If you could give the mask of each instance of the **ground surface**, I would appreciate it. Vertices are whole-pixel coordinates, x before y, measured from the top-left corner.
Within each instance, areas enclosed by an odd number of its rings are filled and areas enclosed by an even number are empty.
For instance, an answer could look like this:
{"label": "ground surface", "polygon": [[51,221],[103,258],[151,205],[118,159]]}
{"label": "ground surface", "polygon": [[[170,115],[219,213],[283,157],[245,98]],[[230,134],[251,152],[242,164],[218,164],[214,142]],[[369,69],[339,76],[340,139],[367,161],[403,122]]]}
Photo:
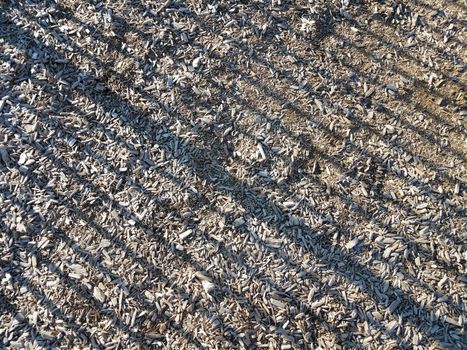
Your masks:
{"label": "ground surface", "polygon": [[0,348],[125,349],[335,349],[378,348],[465,349],[466,293],[466,178],[465,33],[467,8],[465,2],[448,0],[376,1],[151,1],[139,0],[99,1],[67,0],[29,2],[1,0],[0,9]]}

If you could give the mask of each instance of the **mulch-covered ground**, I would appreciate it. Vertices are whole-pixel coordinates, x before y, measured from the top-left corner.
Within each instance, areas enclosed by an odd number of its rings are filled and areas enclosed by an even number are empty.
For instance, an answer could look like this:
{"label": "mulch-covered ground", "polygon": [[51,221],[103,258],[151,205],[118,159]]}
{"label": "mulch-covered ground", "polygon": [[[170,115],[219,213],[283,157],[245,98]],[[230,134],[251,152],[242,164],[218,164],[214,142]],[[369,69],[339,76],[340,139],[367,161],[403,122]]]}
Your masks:
{"label": "mulch-covered ground", "polygon": [[0,349],[465,349],[467,258],[466,181],[467,124],[465,54],[467,7],[465,1],[445,0],[296,0],[179,0],[56,0],[34,1],[0,0]]}

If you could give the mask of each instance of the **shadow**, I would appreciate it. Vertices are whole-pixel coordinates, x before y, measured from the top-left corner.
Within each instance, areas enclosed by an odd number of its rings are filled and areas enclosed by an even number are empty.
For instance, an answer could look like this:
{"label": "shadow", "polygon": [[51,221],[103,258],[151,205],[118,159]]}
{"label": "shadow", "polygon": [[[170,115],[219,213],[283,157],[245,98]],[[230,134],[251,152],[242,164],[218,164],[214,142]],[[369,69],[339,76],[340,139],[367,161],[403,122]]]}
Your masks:
{"label": "shadow", "polygon": [[[58,306],[37,287],[33,285],[29,279],[23,275],[22,271],[19,273],[15,273],[14,268],[10,267],[8,263],[1,267],[4,272],[9,272],[13,281],[19,284],[19,286],[25,288],[30,293],[42,304],[44,304],[51,314],[58,318],[63,320],[76,334],[80,338],[91,346],[91,348],[100,349],[95,339],[91,336],[89,332],[66,315],[61,310]],[[15,247],[12,250],[12,254],[15,258],[19,258],[19,248]],[[10,230],[6,227],[2,221],[1,224],[2,228],[7,232]],[[8,303],[7,299],[3,300]],[[25,246],[21,248],[27,249]]]}
{"label": "shadow", "polygon": [[[76,175],[77,169],[73,169],[68,166],[62,161],[56,158],[48,152],[46,153],[42,150],[38,149],[52,161],[55,167],[62,169],[69,175],[78,179],[85,186],[98,194],[100,199],[111,203],[111,207],[116,207],[123,212],[122,216],[126,218],[133,218],[136,220],[135,216],[130,213],[118,203],[110,198],[103,192],[80,176]],[[93,152],[91,148],[86,146],[79,151],[90,155],[105,167],[106,171],[114,172],[117,176],[120,172],[115,168],[107,163],[104,159]],[[149,198],[154,199],[153,203],[160,204],[157,198],[149,191],[136,181],[132,180],[127,177],[126,179],[142,193]],[[34,114],[40,115],[41,120],[50,125],[51,129],[55,129],[59,131],[64,129],[57,120],[51,121],[48,117],[37,111],[34,111]],[[200,266],[193,261],[188,255],[179,253],[183,261],[187,261],[199,271],[203,270]],[[84,220],[97,231],[104,230],[88,218],[84,217]],[[164,240],[159,240],[159,243],[168,249],[173,250],[172,245]],[[259,311],[252,307],[255,312],[261,315],[262,319],[268,319],[268,316],[263,312]],[[152,228],[143,225],[137,221],[136,226],[140,226],[146,231],[152,231]],[[279,286],[270,283],[274,290],[282,290]],[[111,240],[111,235],[108,233],[102,235],[107,239]],[[161,170],[160,171],[166,178],[171,175]],[[119,241],[117,245],[123,249],[124,245]],[[222,285],[221,281],[217,278],[215,280],[217,284]],[[42,178],[41,183],[48,183],[48,181]],[[172,175],[171,177],[172,181],[178,181]],[[78,218],[83,219],[84,214],[80,214]],[[58,134],[58,137],[66,138],[68,137]],[[25,103],[17,102],[24,107]],[[23,133],[20,131],[15,131],[20,135]],[[236,294],[230,290],[228,294]],[[237,296],[238,300],[245,298]],[[135,256],[134,252],[128,255]],[[75,244],[69,244],[72,248]],[[68,198],[67,202],[73,200]],[[178,216],[176,219],[182,221]],[[75,197],[80,195],[75,193]],[[242,268],[246,268],[243,263]],[[146,264],[144,269],[148,269]],[[260,281],[264,278],[260,276]],[[232,255],[232,252],[227,255]],[[250,270],[246,267],[247,271]]]}
{"label": "shadow", "polygon": [[[286,20],[280,17],[271,15],[263,7],[257,7],[258,11],[262,13],[265,19],[271,18],[277,24],[287,25],[287,29],[291,30],[295,39],[305,45],[312,51],[321,44],[318,44],[325,39],[318,30],[317,37],[309,38],[305,37],[302,33],[293,30]],[[402,55],[407,57],[418,64],[423,66],[423,62],[415,59],[408,53],[402,52],[400,48],[389,42],[379,34],[369,31],[354,20],[345,19],[340,16],[337,10],[329,9],[333,14],[333,18],[340,18],[343,23],[347,22],[358,28],[363,35],[370,36],[378,42],[382,42],[395,50]],[[323,24],[327,31],[332,31],[333,36],[345,41],[347,46],[361,53],[371,61],[376,62],[382,61],[378,57],[362,47],[358,46],[350,41],[343,35],[332,29],[332,27],[338,24],[336,19],[330,19],[328,24]],[[416,77],[414,77],[401,68],[393,67],[392,70],[397,74],[411,81],[424,90],[429,93],[442,98],[447,98],[447,96],[440,95],[439,93],[430,89],[425,82]],[[352,68],[360,76],[366,77],[370,82],[376,82],[377,85],[385,85],[383,81],[376,80],[360,70],[354,65],[348,62],[342,63]],[[420,135],[432,143],[440,146],[436,140],[424,131],[406,122],[405,125],[408,125]],[[284,50],[282,47],[282,52],[286,55],[291,55],[299,62],[314,66],[314,64],[307,59],[296,54],[289,50]],[[460,160],[465,161],[465,154],[454,149],[443,147],[443,150],[447,150],[454,156],[458,157]],[[446,121],[426,110],[419,111],[426,114],[440,125],[443,125]],[[402,95],[402,100],[409,105],[412,101]],[[466,135],[465,130],[461,127],[455,127],[458,131]],[[241,51],[248,52],[248,50],[240,45]],[[268,60],[255,57],[256,59],[260,59],[263,64]],[[371,130],[368,124],[363,124],[364,127]],[[292,82],[297,85],[300,83],[296,80]],[[416,109],[420,109],[420,105],[415,105]],[[197,22],[202,23],[198,18]],[[401,115],[396,118],[401,119]],[[365,97],[361,94],[360,98]],[[460,87],[464,89],[465,85]],[[286,74],[282,74],[288,78]],[[385,107],[385,111],[389,110]]]}
{"label": "shadow", "polygon": [[[101,235],[103,239],[107,239],[116,247],[132,258],[144,271],[148,271],[176,291],[182,300],[187,300],[192,305],[197,305],[200,301],[195,297],[190,297],[186,290],[178,286],[164,275],[162,270],[156,268],[154,264],[142,258],[141,253],[132,250],[126,242],[118,238],[92,219],[89,215],[76,207],[77,198],[81,197],[80,193],[74,193],[72,198],[68,198],[55,192],[52,188],[46,187],[47,191],[55,194],[56,198],[69,209],[69,213],[74,221],[82,220],[91,228]],[[77,242],[70,238],[61,230],[55,228],[44,221],[45,229],[53,233],[57,241],[63,241],[79,256],[91,266],[95,268],[110,280],[119,288],[123,288],[127,283],[122,284],[122,280],[100,262],[103,257],[94,256],[79,246]],[[51,154],[46,154],[47,158],[51,160],[57,169],[62,169],[70,176],[74,177],[87,188],[99,194],[99,198],[104,202],[109,202],[111,207],[118,208],[122,218],[127,220],[135,216],[106,194],[78,175],[75,170],[71,169],[62,161],[56,158]],[[180,265],[190,264],[197,272],[205,270],[187,254],[175,250],[172,244],[165,240],[161,232],[155,232],[153,227],[149,227],[140,222],[134,224],[144,230],[144,234],[149,236],[152,242],[162,246],[166,251],[177,254],[171,259],[176,258]],[[206,314],[207,319],[215,320],[219,327],[225,328],[223,330],[227,336],[230,331],[235,338],[239,337],[239,332],[222,323],[222,318],[211,313],[207,306],[197,311]],[[42,187],[50,182],[45,178],[36,179],[31,172],[29,176],[30,182]],[[131,286],[130,295],[135,297],[135,300],[146,300],[136,286]],[[154,309],[153,305],[143,302],[142,309]],[[189,337],[190,342],[201,348],[201,343]],[[227,289],[222,291],[235,296],[235,292]],[[268,318],[261,311],[257,311],[251,307],[265,319]],[[221,281],[211,276],[212,280],[221,285]],[[159,208],[165,211],[163,207]]]}
{"label": "shadow", "polygon": [[[260,208],[259,212],[252,209],[248,214],[250,220],[259,220],[273,229],[281,231],[295,244],[314,254],[325,262],[323,273],[331,273],[359,287],[361,282],[348,275],[349,269],[357,271],[371,284],[379,285],[383,282],[379,276],[375,276],[373,271],[359,262],[352,254],[348,253],[331,241],[330,237],[304,225],[298,225],[303,232],[299,234],[292,229],[283,227],[284,222],[288,219],[281,212],[275,202],[264,198],[264,195],[253,189],[245,182],[240,180],[223,170],[222,166],[207,167],[202,165],[192,166],[192,171],[215,189],[231,197],[238,203],[245,207],[251,207],[250,203],[242,197],[242,193],[248,193],[254,200],[253,208]],[[205,160],[211,159],[212,165],[218,165],[215,160],[217,156],[214,150],[191,145],[192,151],[187,156],[190,161],[197,162],[198,157],[204,153]],[[407,292],[398,287],[388,286],[389,292],[402,302],[402,305],[411,305],[415,303],[424,313],[427,308],[413,300]],[[116,103],[127,108],[134,114],[139,114],[139,110],[132,106],[131,102],[121,98],[116,93],[105,91],[105,93],[113,99],[112,104]],[[129,123],[138,133],[147,134],[144,130],[144,119],[140,126],[137,122],[122,119],[124,123]],[[328,220],[331,227],[337,229],[345,238],[351,235],[345,228],[332,220]],[[385,304],[378,295],[377,291],[365,291],[377,304]],[[444,338],[440,335],[430,334],[428,329],[421,330],[430,338],[442,342]],[[348,262],[348,267],[332,266],[339,259]],[[174,159],[180,158],[175,148],[168,149]],[[436,318],[435,322],[441,324],[440,328],[449,327],[443,320]],[[328,253],[330,250],[335,256],[331,258]],[[156,143],[159,141],[154,139],[147,142]],[[272,99],[281,97],[276,95],[271,95]],[[204,172],[209,169],[209,176]],[[398,338],[399,334],[390,336]],[[320,215],[326,215],[323,213],[315,212]],[[111,108],[104,105],[104,109]],[[142,112],[142,119],[146,118]],[[172,133],[171,137],[177,137]],[[180,144],[185,143],[181,139]],[[396,314],[402,318],[400,313]]]}
{"label": "shadow", "polygon": [[[155,321],[165,321],[168,326],[180,333],[191,343],[200,348],[204,348],[198,340],[188,333],[181,330],[177,322],[164,314],[165,310],[158,310],[155,304],[148,301],[148,299],[138,287],[130,284],[103,264],[104,255],[94,255],[85,249],[76,241],[71,238],[62,230],[55,227],[45,220],[40,220],[35,228],[31,228],[31,230],[51,233],[55,242],[63,242],[86,264],[101,274],[116,287],[118,292],[124,292],[126,298],[133,298],[138,302],[141,310],[147,310],[151,315],[151,328],[157,325]],[[164,275],[162,270],[156,268],[150,263],[141,258],[137,252],[131,250],[127,244],[108,231],[71,203],[73,198],[65,199],[48,186],[44,187],[47,182],[43,179],[37,180],[32,173],[27,176],[32,184],[54,194],[60,199],[60,203],[64,203],[69,210],[73,221],[83,220],[104,239],[108,239],[113,245],[127,254],[148,273],[154,278],[161,280],[164,284],[173,288],[185,300],[189,300],[194,306],[198,301],[194,299],[185,291]],[[43,264],[60,278],[61,282],[67,287],[71,287],[83,301],[89,302],[92,309],[111,320],[115,326],[119,328],[127,334],[137,343],[145,343],[150,344],[156,340],[165,340],[165,334],[152,334],[149,338],[144,336],[140,331],[134,332],[131,326],[127,324],[104,304],[97,300],[95,296],[76,280],[72,280],[67,273],[52,261],[47,254],[43,254],[37,249],[25,246],[30,255],[36,256],[39,263]],[[15,200],[16,204],[23,206],[22,202],[6,189],[2,188],[2,193]],[[6,227],[6,232],[11,231]],[[40,217],[39,213],[35,214]]]}
{"label": "shadow", "polygon": [[[52,158],[52,160],[56,166],[66,170],[66,174],[67,173],[71,175],[75,177],[76,169],[71,169],[67,167],[64,163],[56,159]],[[57,130],[60,130],[60,122],[52,122],[48,121],[52,128],[57,128]],[[37,111],[32,111],[36,114],[40,116],[41,120],[45,120],[47,124],[47,117],[41,113]],[[108,200],[107,195],[93,188],[95,190],[99,193],[99,197]],[[109,170],[115,172],[115,169],[109,167],[105,167]],[[113,206],[120,207],[119,205],[112,201]],[[132,217],[132,215],[127,213],[126,217]],[[93,157],[102,162],[102,160],[95,156]],[[81,179],[87,186],[90,184]],[[47,183],[49,181],[42,180],[43,183]],[[24,108],[25,104],[19,102]],[[83,149],[85,152],[90,150]],[[42,152],[45,150],[38,149]],[[50,158],[51,156],[49,153],[48,157]],[[105,238],[109,238],[108,234]],[[149,195],[146,192],[145,195]],[[20,132],[19,135],[23,133]],[[186,255],[184,258],[186,259]],[[66,136],[63,137],[66,138]],[[56,135],[59,136],[61,135]]]}
{"label": "shadow", "polygon": [[[23,345],[27,342],[32,343],[36,343],[40,346],[52,348],[60,345],[60,339],[49,335],[45,336],[40,332],[36,326],[31,324],[24,316],[24,313],[13,303],[10,300],[4,292],[0,290],[0,308],[2,311],[3,316],[10,314],[11,323],[16,322],[17,324],[13,332],[14,336],[10,338],[18,339],[15,344],[9,344],[11,342],[4,337],[0,338],[0,347],[5,348],[11,345],[16,347],[20,347],[20,341]],[[2,271],[6,272],[10,269],[1,265]]]}
{"label": "shadow", "polygon": [[[125,212],[124,217],[128,218],[130,217],[135,217],[129,213],[117,203],[114,201],[109,199],[107,195],[79,176],[76,175],[76,169],[71,169],[65,164],[46,151],[37,149],[46,155],[53,163],[55,167],[65,170],[65,172],[71,176],[78,178],[86,187],[90,187],[99,194],[99,197],[105,201],[110,201],[113,207],[118,207],[120,210]],[[266,280],[273,290],[277,290],[280,293],[285,293],[282,288],[274,284],[261,274],[255,273],[260,281]],[[188,256],[184,255],[182,259],[191,263],[198,271],[203,270],[198,266]],[[85,221],[89,223],[89,225],[97,230],[101,231],[95,223],[84,217]],[[56,128],[60,130],[59,122],[49,122],[52,128]],[[248,272],[252,269],[246,265],[241,263],[240,267]],[[255,310],[255,313],[259,313],[263,319],[268,317],[263,312]],[[144,194],[149,197],[154,196],[147,191],[142,190]],[[168,249],[172,249],[167,242],[161,242]],[[103,235],[106,239],[112,240],[111,235],[107,234]],[[228,251],[227,256],[235,256],[232,251]],[[106,169],[112,171],[116,171],[111,167],[106,165]],[[48,183],[48,181],[42,178],[41,183]],[[118,246],[124,249],[124,245],[119,242]],[[99,156],[94,156],[94,158],[102,162]],[[214,280],[221,286],[221,282],[219,279]],[[17,130],[18,136],[23,134],[23,132]],[[144,227],[145,231],[151,230],[152,228]],[[238,300],[244,300],[243,297],[237,296]],[[89,149],[83,149],[83,152],[89,152]],[[47,119],[47,116],[41,116],[42,119]],[[132,253],[128,255],[134,256],[136,254],[132,252]],[[135,225],[139,226],[142,224],[138,223]],[[83,219],[83,215],[78,216]],[[229,291],[229,295],[234,292]],[[299,309],[304,308],[301,305]],[[294,304],[293,300],[289,301]],[[149,268],[145,265],[145,269]],[[42,113],[35,113],[40,115]],[[137,183],[133,184],[137,186]],[[224,256],[227,253],[223,253]],[[244,301],[241,303],[245,304]],[[37,146],[31,145],[35,147]]]}

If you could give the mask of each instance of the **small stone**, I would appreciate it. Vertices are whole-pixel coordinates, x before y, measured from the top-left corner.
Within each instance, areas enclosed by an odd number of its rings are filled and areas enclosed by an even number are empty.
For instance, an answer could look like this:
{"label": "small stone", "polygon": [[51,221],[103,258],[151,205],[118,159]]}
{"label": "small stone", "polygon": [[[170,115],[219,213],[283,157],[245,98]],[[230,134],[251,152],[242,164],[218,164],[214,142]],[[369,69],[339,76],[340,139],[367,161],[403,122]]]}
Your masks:
{"label": "small stone", "polygon": [[345,247],[350,250],[351,249],[352,249],[356,246],[358,245],[359,241],[359,239],[357,238],[355,238],[353,239],[346,244]]}
{"label": "small stone", "polygon": [[396,128],[393,126],[388,124],[386,125],[385,126],[385,130],[387,134],[394,134],[396,132]]}
{"label": "small stone", "polygon": [[104,303],[106,299],[105,295],[101,290],[100,288],[96,286],[96,287],[93,288],[93,295],[99,302]]}
{"label": "small stone", "polygon": [[198,279],[202,280],[206,280],[210,281],[211,280],[210,276],[206,273],[201,271],[197,271],[196,273],[195,271],[195,275]]}
{"label": "small stone", "polygon": [[18,161],[18,165],[24,165],[26,162],[28,158],[26,153],[22,153],[20,156],[19,160]]}
{"label": "small stone", "polygon": [[233,226],[237,228],[243,225],[244,223],[245,225],[245,220],[241,218],[238,218],[234,220],[232,224],[233,224]]}
{"label": "small stone", "polygon": [[185,231],[180,234],[179,237],[182,240],[184,240],[190,236],[193,232],[193,230],[191,229],[189,229]]}
{"label": "small stone", "polygon": [[203,280],[201,281],[204,291],[209,294],[210,293],[216,288],[216,285],[213,283],[207,280]]}
{"label": "small stone", "polygon": [[202,58],[200,57],[198,57],[194,59],[192,63],[193,68],[195,68],[195,69],[199,67],[201,64],[201,60]]}

